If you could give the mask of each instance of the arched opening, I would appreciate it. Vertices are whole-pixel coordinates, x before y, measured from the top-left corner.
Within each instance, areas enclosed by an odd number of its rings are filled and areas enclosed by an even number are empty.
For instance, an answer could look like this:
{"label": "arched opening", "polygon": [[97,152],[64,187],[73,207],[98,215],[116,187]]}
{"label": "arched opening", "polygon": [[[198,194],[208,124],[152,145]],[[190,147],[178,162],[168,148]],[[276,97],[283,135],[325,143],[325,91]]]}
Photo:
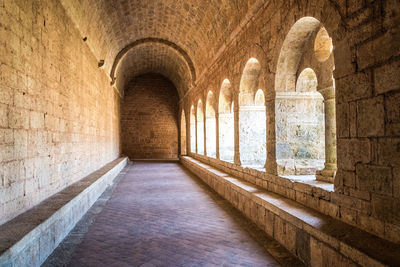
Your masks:
{"label": "arched opening", "polygon": [[187,150],[186,143],[186,119],[184,110],[182,110],[181,115],[180,133],[180,151],[182,156],[184,155],[188,155],[187,154],[186,148]]}
{"label": "arched opening", "polygon": [[206,150],[207,156],[211,157],[216,158],[216,124],[215,99],[214,95],[212,91],[209,91],[206,102]]}
{"label": "arched opening", "polygon": [[201,100],[199,100],[197,106],[197,153],[200,154],[204,155],[204,122],[203,105]]}
{"label": "arched opening", "polygon": [[190,111],[190,150],[192,153],[196,153],[196,121],[195,112],[195,108],[192,104]]}
{"label": "arched opening", "polygon": [[317,78],[315,73],[311,68],[307,68],[302,71],[297,79],[296,86],[296,91],[285,95],[279,102],[285,101],[286,107],[281,106],[279,117],[285,132],[284,138],[279,141],[285,141],[285,153],[280,154],[280,163],[285,165],[284,174],[298,175],[311,174],[315,174],[316,170],[323,168],[325,159],[325,147],[324,108],[323,97],[317,90]]}
{"label": "arched opening", "polygon": [[233,102],[233,97],[231,85],[230,81],[227,79],[225,79],[222,84],[220,92],[219,101],[219,153],[220,159],[226,161],[233,162],[234,158],[234,125]]}
{"label": "arched opening", "polygon": [[263,91],[260,89],[259,89],[256,94],[255,97],[255,106],[264,106],[265,104],[265,99]]}
{"label": "arched opening", "polygon": [[332,78],[334,67],[333,57],[330,56],[332,52],[332,41],[326,30],[317,19],[310,17],[304,17],[294,24],[286,37],[279,56],[275,83],[276,89],[276,98],[275,102],[276,114],[276,156],[278,168],[278,174],[285,175],[311,175],[310,179],[320,174],[322,169],[329,169],[330,178],[321,180],[333,181],[333,177],[336,170],[336,126],[332,127],[335,116],[335,101],[334,82]]}
{"label": "arched opening", "polygon": [[[263,100],[261,106],[255,104],[256,94],[259,89],[258,87],[261,70],[261,66],[257,59],[252,58],[246,63],[240,83],[239,98],[239,141],[240,161],[243,166],[255,168],[263,168],[266,160],[266,112],[264,102]],[[257,99],[265,97],[261,90],[262,95],[258,94]]]}
{"label": "arched opening", "polygon": [[173,83],[168,79],[162,75],[151,73],[134,77],[125,89],[125,95],[121,105],[121,143],[122,153],[132,159],[177,159],[179,156],[179,126],[180,122],[179,113],[179,100],[177,90]]}
{"label": "arched opening", "polygon": [[316,36],[314,43],[314,47],[315,57],[316,57],[318,61],[323,62],[327,60],[330,56],[332,52],[333,48],[332,40],[324,27],[321,27],[319,31]]}

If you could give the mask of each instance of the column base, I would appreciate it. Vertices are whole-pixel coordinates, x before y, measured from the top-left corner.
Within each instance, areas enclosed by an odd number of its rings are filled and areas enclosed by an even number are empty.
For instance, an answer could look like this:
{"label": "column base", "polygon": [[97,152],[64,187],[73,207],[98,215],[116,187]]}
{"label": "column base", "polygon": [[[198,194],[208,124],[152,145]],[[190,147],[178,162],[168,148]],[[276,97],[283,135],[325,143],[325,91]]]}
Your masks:
{"label": "column base", "polygon": [[334,183],[334,181],[336,174],[336,170],[326,169],[322,169],[324,170],[320,170],[316,171],[316,180],[319,181],[331,183]]}

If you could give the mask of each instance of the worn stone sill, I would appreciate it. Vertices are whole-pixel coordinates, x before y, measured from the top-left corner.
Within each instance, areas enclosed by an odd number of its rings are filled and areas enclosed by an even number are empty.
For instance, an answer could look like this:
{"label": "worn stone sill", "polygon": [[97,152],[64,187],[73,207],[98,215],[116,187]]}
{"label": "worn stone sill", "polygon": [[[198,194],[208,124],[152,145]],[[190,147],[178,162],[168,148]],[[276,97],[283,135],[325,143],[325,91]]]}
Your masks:
{"label": "worn stone sill", "polygon": [[[219,167],[214,165],[217,161],[221,165],[232,169],[236,171],[240,171],[244,173],[244,174],[248,174],[261,179],[268,181],[268,177],[274,176],[276,178],[280,180],[282,184],[290,185],[289,188],[293,188],[293,184],[298,183],[304,184],[305,186],[309,186],[310,193],[314,188],[325,191],[328,193],[334,192],[334,184],[326,182],[321,181],[317,181],[315,175],[288,175],[282,176],[273,174],[269,174],[263,166],[240,166],[236,165],[232,162],[221,160],[214,158],[207,157],[207,156],[190,152],[189,156],[218,168]],[[256,182],[254,184],[261,185]],[[239,178],[244,178],[243,176]]]}
{"label": "worn stone sill", "polygon": [[[91,205],[99,195],[113,180],[114,173],[125,166],[127,162],[127,157],[117,159],[107,164],[103,167],[69,186],[63,190],[48,198],[29,210],[0,226],[0,266],[5,266],[22,264],[26,264],[30,261],[31,266],[40,265],[57,245],[72,228],[79,219]],[[76,209],[81,205],[85,210]],[[65,218],[66,214],[71,217]]]}
{"label": "worn stone sill", "polygon": [[[256,203],[298,229],[305,232],[313,238],[332,248],[343,256],[347,257],[361,266],[400,266],[400,244],[393,243],[371,234],[356,227],[350,225],[302,205],[293,200],[284,197],[236,177],[230,175],[198,160],[190,157],[182,157],[181,159],[189,169],[194,169],[195,173],[199,177],[220,194],[237,207],[245,207],[245,203],[237,203],[241,198],[234,197],[232,191],[242,194],[248,200]],[[256,221],[258,216],[257,213],[249,212],[245,210],[246,215],[250,214],[256,218],[250,217],[251,220]],[[274,229],[271,234],[275,237]]]}
{"label": "worn stone sill", "polygon": [[312,187],[317,187],[322,189],[328,192],[334,192],[334,184],[326,182],[316,180],[316,176],[314,175],[289,175],[285,176],[278,176],[283,179],[288,179],[293,182],[303,183]]}

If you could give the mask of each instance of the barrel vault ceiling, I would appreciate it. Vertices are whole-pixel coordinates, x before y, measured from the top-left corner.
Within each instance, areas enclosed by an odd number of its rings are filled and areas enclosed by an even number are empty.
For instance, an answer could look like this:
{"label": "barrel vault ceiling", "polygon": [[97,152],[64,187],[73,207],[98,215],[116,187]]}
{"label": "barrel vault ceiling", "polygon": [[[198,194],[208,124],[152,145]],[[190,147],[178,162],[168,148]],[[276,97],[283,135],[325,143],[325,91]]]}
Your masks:
{"label": "barrel vault ceiling", "polygon": [[121,91],[134,76],[148,72],[154,72],[162,74],[171,80],[176,86],[181,97],[183,96],[191,85],[212,62],[218,51],[224,44],[230,35],[241,23],[240,19],[246,17],[246,14],[260,5],[261,0],[184,0],[79,0],[60,0],[71,18],[74,22],[97,59],[104,60],[104,69],[111,79],[115,77],[115,83]]}

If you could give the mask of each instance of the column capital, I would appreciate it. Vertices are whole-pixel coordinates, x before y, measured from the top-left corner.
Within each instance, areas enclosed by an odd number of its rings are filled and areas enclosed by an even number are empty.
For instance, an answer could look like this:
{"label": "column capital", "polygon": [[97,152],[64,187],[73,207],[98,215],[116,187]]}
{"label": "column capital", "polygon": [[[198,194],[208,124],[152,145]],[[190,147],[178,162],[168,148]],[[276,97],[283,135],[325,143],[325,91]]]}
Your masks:
{"label": "column capital", "polygon": [[318,92],[321,93],[324,98],[325,102],[327,100],[334,99],[335,97],[335,88],[332,86],[327,86],[329,87],[322,88],[318,88]]}

